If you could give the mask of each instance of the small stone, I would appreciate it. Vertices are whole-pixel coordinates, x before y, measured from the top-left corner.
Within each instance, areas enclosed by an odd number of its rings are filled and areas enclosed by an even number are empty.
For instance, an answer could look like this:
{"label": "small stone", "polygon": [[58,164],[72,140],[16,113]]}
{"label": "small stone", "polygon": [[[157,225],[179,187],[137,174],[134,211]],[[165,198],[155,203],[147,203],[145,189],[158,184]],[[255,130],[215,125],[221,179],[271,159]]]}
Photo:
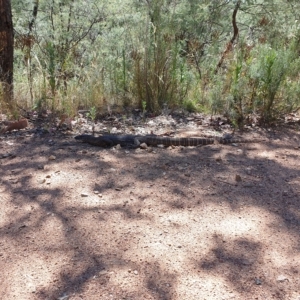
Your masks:
{"label": "small stone", "polygon": [[278,282],[282,282],[289,281],[287,277],[284,275],[282,274],[278,276],[277,279]]}
{"label": "small stone", "polygon": [[262,283],[262,282],[259,278],[255,278],[255,284],[257,285],[261,285]]}
{"label": "small stone", "polygon": [[95,194],[99,194],[99,191],[95,190],[94,193]]}
{"label": "small stone", "polygon": [[117,144],[115,148],[118,150],[122,149],[121,148],[121,145],[119,143],[118,146]]}
{"label": "small stone", "polygon": [[74,161],[76,162],[80,162],[82,160],[79,158]]}
{"label": "small stone", "polygon": [[247,266],[248,265],[252,265],[253,263],[253,261],[247,259],[243,259],[242,262],[242,264]]}
{"label": "small stone", "polygon": [[44,165],[39,165],[37,168],[41,170],[44,169]]}
{"label": "small stone", "polygon": [[38,180],[38,183],[42,184],[46,182],[46,179],[42,179]]}
{"label": "small stone", "polygon": [[108,273],[108,271],[107,270],[103,270],[99,272],[99,275],[104,275]]}
{"label": "small stone", "polygon": [[157,148],[164,148],[164,145],[163,144],[159,144],[158,143]]}
{"label": "small stone", "polygon": [[51,178],[51,175],[47,175],[46,178]]}
{"label": "small stone", "polygon": [[88,197],[89,195],[86,193],[84,192],[80,194],[82,195],[80,196],[84,197]]}
{"label": "small stone", "polygon": [[55,160],[57,158],[53,155],[51,155],[50,157],[49,155],[49,160]]}
{"label": "small stone", "polygon": [[251,183],[244,183],[244,185],[242,186],[249,188],[253,187],[253,184]]}
{"label": "small stone", "polygon": [[236,174],[235,176],[235,180],[238,182],[242,181],[242,179],[240,175]]}
{"label": "small stone", "polygon": [[121,188],[115,188],[116,191],[121,191]]}
{"label": "small stone", "polygon": [[148,147],[146,143],[142,143],[141,145],[140,143],[140,148],[143,149],[147,149]]}
{"label": "small stone", "polygon": [[221,157],[217,157],[219,158],[216,158],[217,163],[218,162],[222,162],[222,158]]}
{"label": "small stone", "polygon": [[136,270],[135,269],[133,273],[136,275],[138,275],[138,271]]}

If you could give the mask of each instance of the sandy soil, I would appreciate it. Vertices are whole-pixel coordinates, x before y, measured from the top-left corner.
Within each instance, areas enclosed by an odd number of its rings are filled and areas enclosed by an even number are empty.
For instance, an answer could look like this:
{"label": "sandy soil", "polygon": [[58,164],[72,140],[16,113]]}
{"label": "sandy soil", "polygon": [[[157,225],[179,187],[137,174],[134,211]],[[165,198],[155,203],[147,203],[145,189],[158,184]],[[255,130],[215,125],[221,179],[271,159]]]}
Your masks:
{"label": "sandy soil", "polygon": [[72,135],[38,135],[28,132],[12,133],[0,139],[0,198],[1,202],[0,221],[0,298],[28,300],[43,299],[77,300],[82,299],[158,300],[239,299],[279,299],[300,300],[300,130],[288,128],[281,130],[261,131],[260,137],[267,139],[262,143],[231,145],[217,145],[198,147],[176,147],[146,149],[105,149],[75,142]]}

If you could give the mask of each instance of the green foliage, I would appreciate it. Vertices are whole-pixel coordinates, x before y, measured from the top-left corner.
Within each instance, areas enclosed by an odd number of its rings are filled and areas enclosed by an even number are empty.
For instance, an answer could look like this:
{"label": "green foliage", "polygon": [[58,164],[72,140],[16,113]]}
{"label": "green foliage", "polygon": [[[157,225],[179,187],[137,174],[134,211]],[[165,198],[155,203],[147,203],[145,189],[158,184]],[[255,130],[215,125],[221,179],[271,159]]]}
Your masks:
{"label": "green foliage", "polygon": [[95,121],[97,113],[96,107],[91,107],[88,113],[87,112],[87,117],[88,117],[93,121]]}
{"label": "green foliage", "polygon": [[124,106],[137,106],[150,112],[159,112],[166,106],[171,109],[182,106],[189,111],[202,111],[214,113],[225,113],[238,126],[243,126],[246,116],[254,112],[259,114],[264,122],[269,122],[278,116],[299,106],[299,58],[300,32],[298,23],[300,4],[296,1],[270,0],[264,1],[254,0],[242,1],[237,16],[237,22],[239,29],[239,43],[226,53],[224,62],[216,75],[214,71],[232,35],[232,19],[231,14],[237,1],[152,0],[154,1],[116,0],[106,2],[95,0],[82,2],[81,0],[63,1],[39,1],[39,9],[32,33],[28,35],[28,25],[32,18],[33,1],[12,0],[12,5],[16,34],[15,69],[15,89],[20,101],[26,99],[26,105],[52,109],[74,111],[79,107],[103,109]]}
{"label": "green foliage", "polygon": [[183,102],[183,106],[186,111],[191,112],[195,112],[199,111],[199,108],[197,106],[197,101],[189,100],[190,99],[186,100]]}
{"label": "green foliage", "polygon": [[280,89],[285,87],[282,85],[289,71],[292,60],[292,56],[289,49],[283,50],[285,49],[276,50],[267,45],[263,45],[257,49],[257,60],[252,64],[250,77],[257,83],[256,90],[256,96],[254,100],[254,107],[260,114],[264,122],[268,122],[277,117],[278,111],[278,104],[284,100],[280,96]]}
{"label": "green foliage", "polygon": [[51,91],[52,96],[54,97],[55,95],[56,86],[55,79],[55,50],[54,45],[50,42],[48,42],[45,48],[48,60],[46,63],[46,69],[49,76],[49,84]]}

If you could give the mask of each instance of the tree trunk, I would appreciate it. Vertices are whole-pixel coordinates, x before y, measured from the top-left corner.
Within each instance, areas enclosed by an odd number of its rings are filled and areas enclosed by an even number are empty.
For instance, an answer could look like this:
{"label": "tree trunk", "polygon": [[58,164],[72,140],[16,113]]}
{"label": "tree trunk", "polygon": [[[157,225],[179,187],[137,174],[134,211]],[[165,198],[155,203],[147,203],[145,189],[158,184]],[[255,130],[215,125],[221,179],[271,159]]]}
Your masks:
{"label": "tree trunk", "polygon": [[2,85],[2,94],[4,102],[10,110],[13,106],[13,29],[11,7],[11,0],[0,0],[0,81]]}
{"label": "tree trunk", "polygon": [[218,72],[218,71],[222,65],[224,60],[228,54],[230,52],[234,49],[233,48],[234,43],[238,36],[239,32],[239,30],[236,23],[236,17],[238,10],[239,10],[241,1],[240,0],[236,3],[232,16],[233,34],[233,36],[230,41],[227,45],[225,50],[222,55],[220,60],[216,68],[214,73],[217,74]]}

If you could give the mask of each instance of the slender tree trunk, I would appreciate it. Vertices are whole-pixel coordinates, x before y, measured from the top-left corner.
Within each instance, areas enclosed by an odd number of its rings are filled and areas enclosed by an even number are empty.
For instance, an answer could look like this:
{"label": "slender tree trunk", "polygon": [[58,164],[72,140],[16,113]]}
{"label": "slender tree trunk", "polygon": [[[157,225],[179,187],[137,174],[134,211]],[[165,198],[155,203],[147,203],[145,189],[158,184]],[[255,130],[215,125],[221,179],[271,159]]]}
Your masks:
{"label": "slender tree trunk", "polygon": [[230,52],[234,49],[233,48],[234,43],[238,36],[239,32],[239,30],[236,23],[236,17],[238,10],[239,10],[241,1],[240,0],[236,3],[232,16],[233,34],[233,36],[230,41],[227,45],[225,50],[222,55],[220,60],[215,70],[215,74],[217,74],[224,61],[224,60],[228,54]]}
{"label": "slender tree trunk", "polygon": [[2,93],[4,101],[10,109],[13,107],[13,29],[11,7],[11,0],[0,0],[0,81],[2,85]]}

